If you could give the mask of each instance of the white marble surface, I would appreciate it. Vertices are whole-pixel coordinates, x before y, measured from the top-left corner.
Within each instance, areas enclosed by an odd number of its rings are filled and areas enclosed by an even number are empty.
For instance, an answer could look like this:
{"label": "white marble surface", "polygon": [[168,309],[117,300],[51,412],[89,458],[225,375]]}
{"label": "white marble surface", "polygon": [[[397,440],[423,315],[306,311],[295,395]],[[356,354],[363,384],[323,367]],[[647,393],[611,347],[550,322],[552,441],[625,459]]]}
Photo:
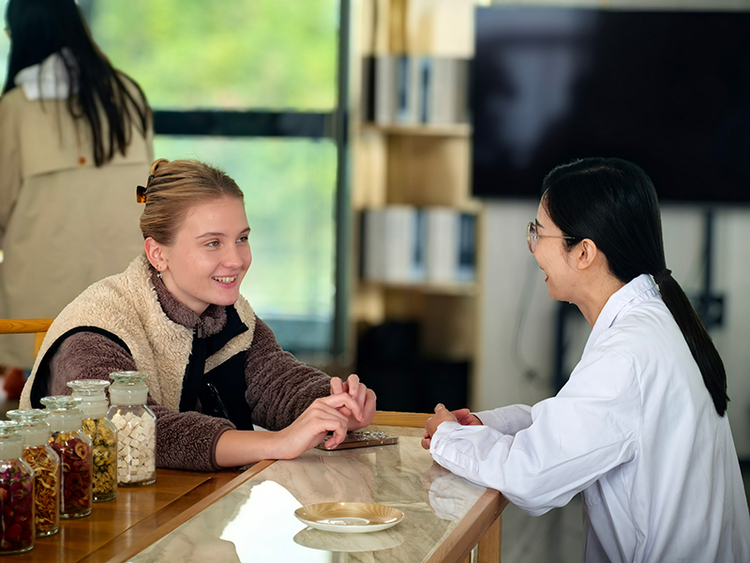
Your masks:
{"label": "white marble surface", "polygon": [[[479,498],[485,489],[453,475],[437,465],[419,444],[419,438],[400,436],[398,444],[333,452],[312,450],[293,460],[276,462],[132,559],[133,563],[158,562],[261,562],[330,563],[351,562],[418,563],[426,558]],[[294,511],[304,505],[324,502],[369,502],[395,507],[406,513],[404,519],[394,527],[383,531],[363,534],[341,534],[308,528],[294,516]]]}

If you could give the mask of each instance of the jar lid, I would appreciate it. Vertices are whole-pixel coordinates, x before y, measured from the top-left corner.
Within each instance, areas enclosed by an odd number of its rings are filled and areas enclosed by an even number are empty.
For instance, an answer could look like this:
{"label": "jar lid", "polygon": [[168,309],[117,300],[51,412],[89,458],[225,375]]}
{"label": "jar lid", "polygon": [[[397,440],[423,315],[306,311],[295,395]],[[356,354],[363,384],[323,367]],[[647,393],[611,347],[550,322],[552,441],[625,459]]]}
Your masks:
{"label": "jar lid", "polygon": [[0,420],[0,439],[12,437],[18,435],[18,434],[22,427],[22,425],[17,422],[8,420]]}
{"label": "jar lid", "polygon": [[79,397],[102,394],[111,385],[111,381],[101,380],[95,380],[76,380],[67,382],[67,386],[71,388]]}
{"label": "jar lid", "polygon": [[109,377],[113,380],[115,384],[122,385],[135,385],[144,382],[149,377],[148,373],[135,371],[120,371],[109,374]]}
{"label": "jar lid", "polygon": [[49,396],[41,398],[41,403],[45,405],[47,409],[51,411],[70,410],[74,409],[78,410],[83,400],[79,397],[74,397],[70,395],[60,395],[56,396]]}
{"label": "jar lid", "polygon": [[26,426],[31,426],[43,424],[47,424],[46,420],[49,414],[48,411],[41,409],[35,409],[18,409],[7,411],[6,416],[10,419],[16,421],[20,424]]}

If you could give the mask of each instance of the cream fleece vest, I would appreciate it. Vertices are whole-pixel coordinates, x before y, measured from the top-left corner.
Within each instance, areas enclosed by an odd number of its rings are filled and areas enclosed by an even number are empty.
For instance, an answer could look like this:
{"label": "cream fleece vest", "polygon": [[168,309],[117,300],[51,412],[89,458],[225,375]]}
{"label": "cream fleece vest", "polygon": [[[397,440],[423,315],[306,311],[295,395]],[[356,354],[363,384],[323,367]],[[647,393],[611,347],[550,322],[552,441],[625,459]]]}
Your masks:
{"label": "cream fleece vest", "polygon": [[[47,351],[60,337],[73,328],[84,326],[98,327],[117,335],[128,347],[138,370],[150,374],[146,381],[151,398],[159,404],[176,412],[179,408],[183,379],[192,348],[193,331],[170,320],[162,309],[151,279],[151,272],[145,254],[140,254],[124,272],[104,279],[92,285],[67,306],[54,321],[43,342],[30,376],[25,385],[20,400],[20,408],[30,408],[30,391],[41,360]],[[249,303],[241,295],[234,306],[248,330],[232,339],[220,350],[205,360],[205,373],[241,352],[250,348],[254,337],[255,315]]]}

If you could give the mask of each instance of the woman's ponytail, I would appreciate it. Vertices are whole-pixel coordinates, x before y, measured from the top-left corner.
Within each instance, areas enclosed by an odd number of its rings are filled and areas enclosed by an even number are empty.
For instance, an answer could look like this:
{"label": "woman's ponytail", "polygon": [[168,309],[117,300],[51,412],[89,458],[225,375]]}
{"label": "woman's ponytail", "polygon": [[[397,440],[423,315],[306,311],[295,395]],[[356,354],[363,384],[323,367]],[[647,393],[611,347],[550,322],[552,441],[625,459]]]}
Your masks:
{"label": "woman's ponytail", "polygon": [[695,310],[679,284],[671,275],[671,271],[666,269],[654,276],[663,300],[675,319],[701,372],[705,386],[710,394],[715,407],[720,416],[724,416],[728,402],[726,374],[723,362],[710,337]]}

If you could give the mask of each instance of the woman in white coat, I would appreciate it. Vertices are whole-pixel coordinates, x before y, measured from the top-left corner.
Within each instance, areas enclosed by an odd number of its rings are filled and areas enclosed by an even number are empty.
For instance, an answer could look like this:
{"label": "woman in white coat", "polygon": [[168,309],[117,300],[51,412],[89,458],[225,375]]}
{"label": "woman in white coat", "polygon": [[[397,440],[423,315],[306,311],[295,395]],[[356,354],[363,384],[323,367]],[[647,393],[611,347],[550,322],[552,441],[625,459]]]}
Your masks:
{"label": "woman in white coat", "polygon": [[750,517],[727,415],[726,376],[721,358],[682,289],[666,267],[657,194],[649,178],[637,165],[618,159],[589,158],[558,167],[546,176],[536,219],[527,226],[528,246],[546,277],[551,298],[576,304],[593,328],[582,357],[563,389],[554,397],[532,406],[518,405],[472,414],[465,409],[451,413],[438,404],[435,417],[428,421],[423,444],[439,464],[477,483],[500,490],[515,504],[533,516],[564,505],[579,492],[584,498],[585,561],[640,562],[687,561],[722,562],[750,561]]}

